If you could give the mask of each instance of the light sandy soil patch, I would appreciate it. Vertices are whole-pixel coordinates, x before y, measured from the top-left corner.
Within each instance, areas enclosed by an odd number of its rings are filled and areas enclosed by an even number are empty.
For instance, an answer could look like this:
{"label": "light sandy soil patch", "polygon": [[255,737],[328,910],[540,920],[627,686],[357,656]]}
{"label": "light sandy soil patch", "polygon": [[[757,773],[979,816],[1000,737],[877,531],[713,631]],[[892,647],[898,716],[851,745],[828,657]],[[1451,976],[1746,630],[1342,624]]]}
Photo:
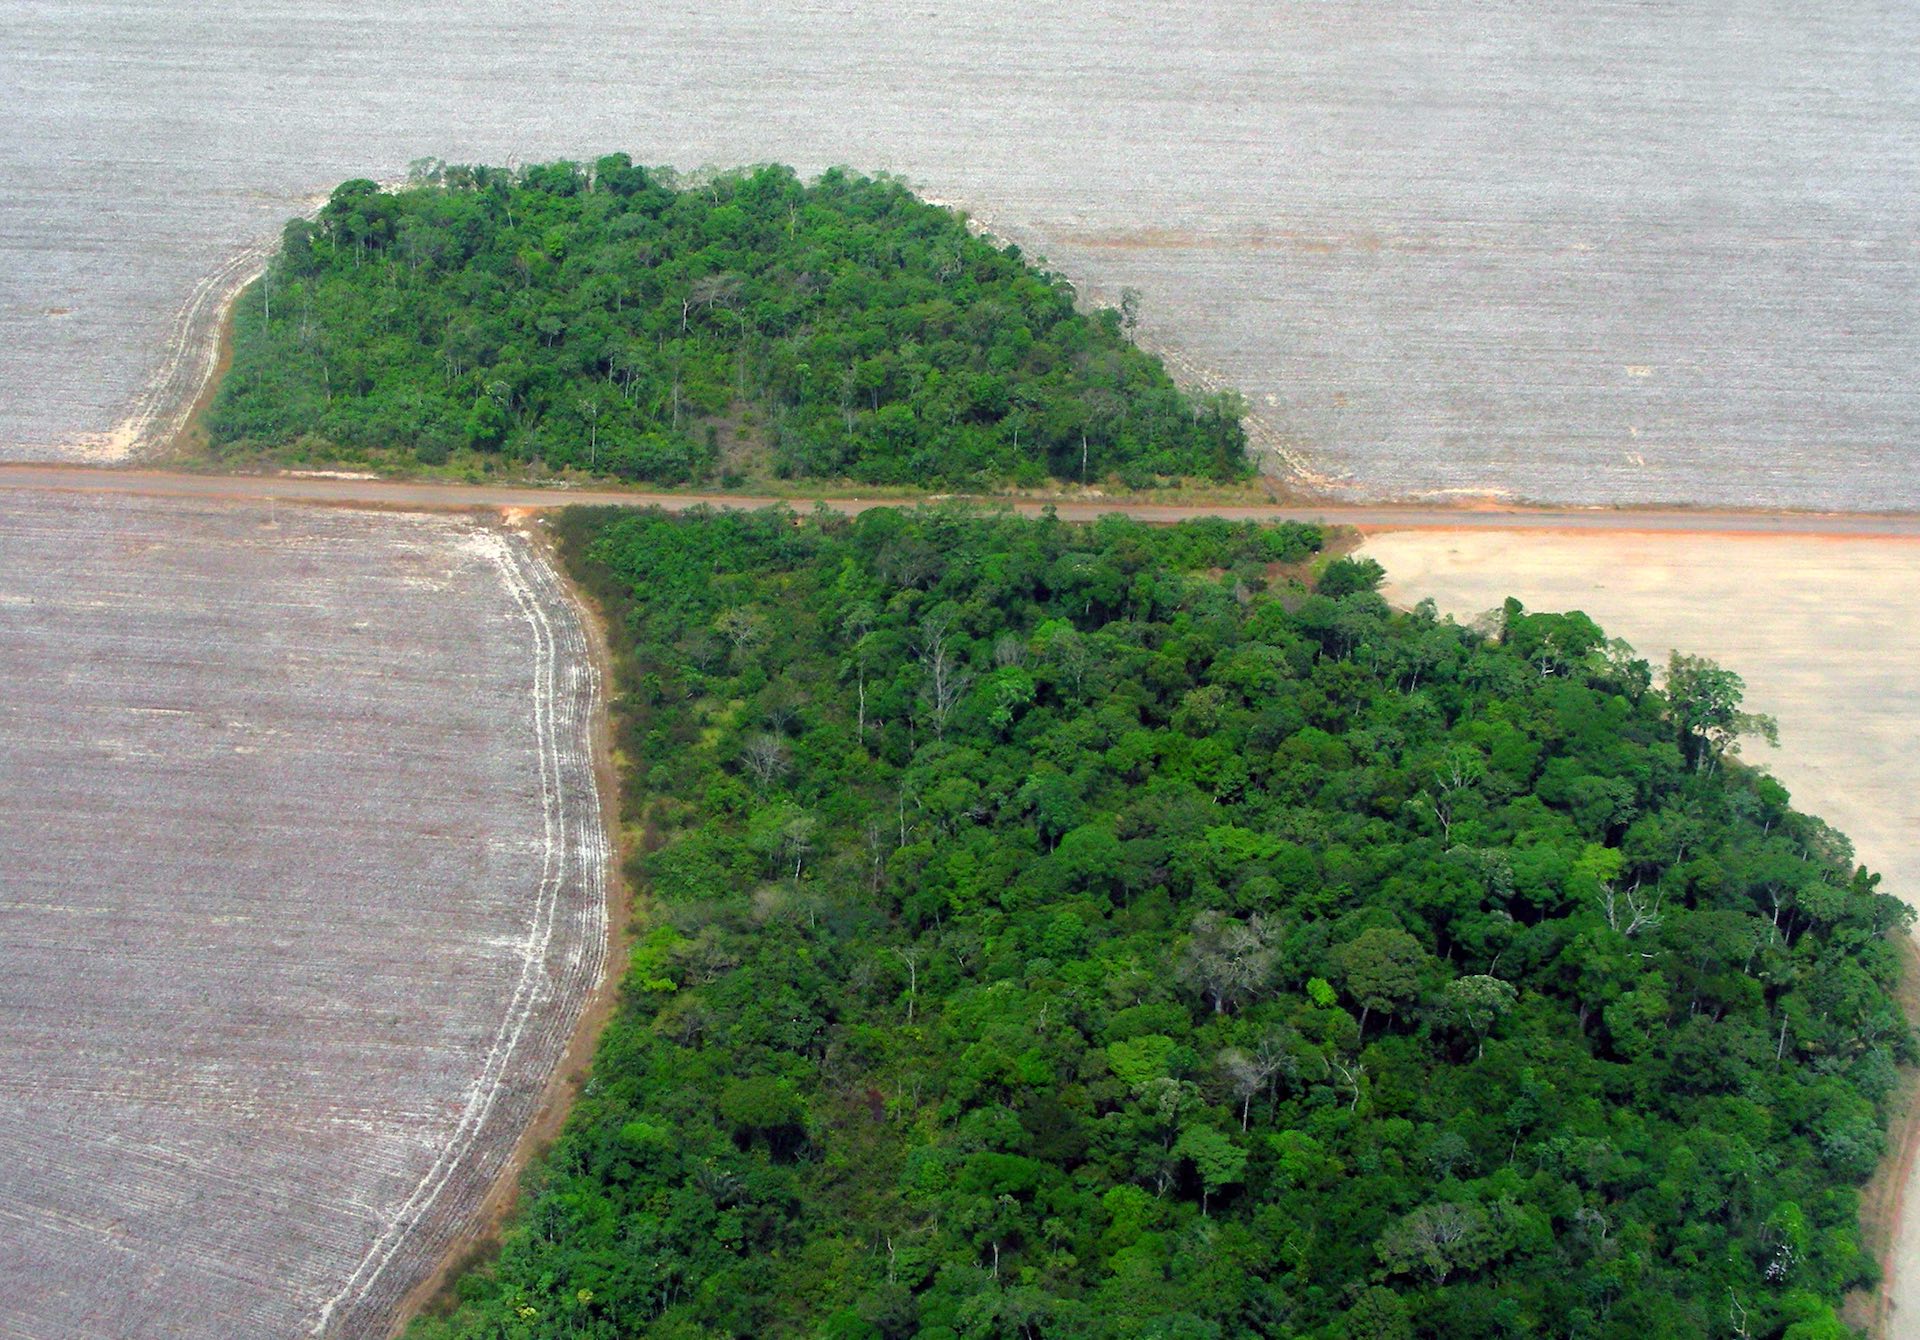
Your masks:
{"label": "light sandy soil patch", "polygon": [[383,1335],[399,1304],[475,1214],[535,1108],[604,962],[607,845],[594,791],[591,743],[598,680],[575,608],[524,538],[464,517],[20,493],[0,515],[0,786],[0,1260],[0,1333],[15,1337]]}
{"label": "light sandy soil patch", "polygon": [[[1368,535],[1362,550],[1388,568],[1390,598],[1405,605],[1430,595],[1444,611],[1463,619],[1500,605],[1510,595],[1537,610],[1581,609],[1660,665],[1671,648],[1710,656],[1745,677],[1748,706],[1779,718],[1782,748],[1747,747],[1746,760],[1766,767],[1793,793],[1797,807],[1822,816],[1852,838],[1861,862],[1884,875],[1884,889],[1920,905],[1920,542],[1892,539],[1612,534],[1510,534],[1438,530]],[[1891,1264],[1891,1336],[1920,1336],[1920,1179],[1909,1176]]]}

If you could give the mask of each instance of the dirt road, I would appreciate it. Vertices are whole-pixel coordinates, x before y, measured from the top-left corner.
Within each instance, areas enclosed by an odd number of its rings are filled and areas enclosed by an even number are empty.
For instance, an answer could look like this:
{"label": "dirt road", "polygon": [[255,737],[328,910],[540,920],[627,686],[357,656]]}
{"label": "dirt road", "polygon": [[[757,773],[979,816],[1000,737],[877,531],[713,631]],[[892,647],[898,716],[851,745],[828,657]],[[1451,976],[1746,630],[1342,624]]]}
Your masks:
{"label": "dirt road", "polygon": [[[1064,519],[1087,519],[1119,511],[1148,522],[1169,522],[1204,516],[1263,521],[1290,520],[1346,525],[1365,530],[1435,530],[1610,532],[1920,538],[1920,514],[1817,513],[1645,508],[1550,508],[1367,504],[1185,504],[1094,499],[1047,501],[1023,499],[1006,503],[1019,513],[1037,514],[1050,504]],[[417,509],[552,508],[578,504],[652,506],[678,511],[701,505],[729,509],[753,509],[784,500],[800,511],[814,506],[813,500],[727,494],[657,493],[632,490],[420,482],[310,474],[221,475],[84,466],[0,464],[0,489],[27,489],[262,502],[279,501]],[[853,514],[875,506],[904,505],[901,499],[845,496],[822,500],[832,509]]]}

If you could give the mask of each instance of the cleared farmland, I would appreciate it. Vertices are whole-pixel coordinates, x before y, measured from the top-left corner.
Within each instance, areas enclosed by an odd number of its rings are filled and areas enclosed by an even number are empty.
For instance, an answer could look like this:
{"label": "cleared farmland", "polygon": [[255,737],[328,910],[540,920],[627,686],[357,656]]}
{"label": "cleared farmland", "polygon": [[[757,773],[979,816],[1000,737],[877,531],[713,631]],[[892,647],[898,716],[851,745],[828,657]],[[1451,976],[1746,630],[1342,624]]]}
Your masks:
{"label": "cleared farmland", "polygon": [[594,788],[590,735],[598,685],[576,610],[524,537],[461,517],[31,493],[9,496],[0,524],[0,795],[0,1327],[8,1337],[377,1335],[475,1211],[537,1104],[604,960],[606,849]]}

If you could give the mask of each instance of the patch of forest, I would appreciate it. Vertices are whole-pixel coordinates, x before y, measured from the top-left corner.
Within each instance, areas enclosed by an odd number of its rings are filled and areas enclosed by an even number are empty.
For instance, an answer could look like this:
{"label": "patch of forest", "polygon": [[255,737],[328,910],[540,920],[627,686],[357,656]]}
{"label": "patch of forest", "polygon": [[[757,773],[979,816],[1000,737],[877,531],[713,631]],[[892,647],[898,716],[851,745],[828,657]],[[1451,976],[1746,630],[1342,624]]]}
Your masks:
{"label": "patch of forest", "polygon": [[291,449],[310,459],[352,452],[437,466],[460,457],[674,484],[767,475],[958,487],[1117,479],[1138,488],[1196,476],[1225,481],[1249,474],[1238,397],[1187,394],[1131,339],[1136,306],[1083,313],[1068,282],[970,231],[961,215],[918,199],[901,184],[832,170],[808,185],[787,168],[767,167],[685,182],[615,154],[587,167],[565,162],[508,170],[435,166],[397,191],[361,179],[340,185],[314,220],[294,220],[266,274],[235,307],[233,359],[206,420],[210,442],[225,455]]}
{"label": "patch of forest", "polygon": [[558,521],[565,560],[611,615],[640,931],[623,998],[565,1134],[535,1169],[497,1261],[462,1278],[451,1311],[415,1323],[414,1340],[490,1337],[1314,1337],[1318,1340],[1568,1336],[1580,1340],[1848,1336],[1834,1306],[1877,1270],[1859,1242],[1857,1187],[1883,1154],[1885,1109],[1913,1042],[1892,997],[1907,909],[1854,864],[1847,842],[1732,755],[1763,723],[1741,713],[1739,679],[1709,662],[1676,657],[1664,679],[1583,616],[1506,611],[1485,628],[1387,608],[1371,561],[1317,559],[1318,531],[1209,521],[1156,530],[1116,517],[1085,526],[925,507],[831,516],[568,512]]}

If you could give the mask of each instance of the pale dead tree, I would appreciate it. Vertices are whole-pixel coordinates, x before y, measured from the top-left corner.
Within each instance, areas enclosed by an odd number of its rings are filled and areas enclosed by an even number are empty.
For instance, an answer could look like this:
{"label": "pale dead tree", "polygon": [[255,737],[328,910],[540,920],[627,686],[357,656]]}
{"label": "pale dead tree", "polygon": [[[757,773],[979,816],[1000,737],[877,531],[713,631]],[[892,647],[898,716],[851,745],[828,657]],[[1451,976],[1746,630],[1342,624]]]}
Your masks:
{"label": "pale dead tree", "polygon": [[1602,881],[1599,886],[1599,902],[1610,929],[1619,931],[1619,918],[1622,902],[1614,881]]}
{"label": "pale dead tree", "polygon": [[628,341],[615,350],[609,359],[609,379],[616,381],[623,399],[631,403],[635,398],[635,389],[651,366],[652,362],[641,347]]}
{"label": "pale dead tree", "polygon": [[682,335],[687,335],[690,315],[695,310],[705,310],[731,302],[737,293],[740,283],[739,275],[726,273],[702,277],[694,281],[682,300]]}
{"label": "pale dead tree", "polygon": [[1622,934],[1631,937],[1643,930],[1656,929],[1664,919],[1661,910],[1664,895],[1657,892],[1650,900],[1643,896],[1638,881],[1624,893],[1629,918]]}
{"label": "pale dead tree", "polygon": [[1750,1340],[1752,1335],[1747,1308],[1729,1288],[1729,1321],[1732,1335],[1740,1340]]}
{"label": "pale dead tree", "polygon": [[1239,1101],[1243,1132],[1249,1128],[1251,1099],[1264,1088],[1272,1092],[1278,1078],[1284,1074],[1291,1077],[1296,1068],[1292,1055],[1283,1047],[1277,1038],[1269,1037],[1252,1054],[1240,1048],[1228,1048],[1219,1053],[1218,1062],[1232,1094]]}
{"label": "pale dead tree", "polygon": [[1210,909],[1197,915],[1176,975],[1181,981],[1197,989],[1212,1004],[1215,1014],[1223,1014],[1262,991],[1272,978],[1276,952],[1272,945],[1278,931],[1257,915],[1245,922]]}
{"label": "pale dead tree", "polygon": [[589,397],[578,401],[577,409],[589,427],[590,435],[590,468],[597,468],[597,423],[603,409],[598,400]]}
{"label": "pale dead tree", "polygon": [[791,765],[787,745],[775,735],[763,733],[750,738],[742,749],[741,761],[763,790],[787,773]]}
{"label": "pale dead tree", "polygon": [[1289,1026],[1282,1025],[1266,1034],[1253,1052],[1254,1061],[1269,1071],[1268,1082],[1269,1103],[1277,1102],[1279,1081],[1282,1077],[1292,1083],[1299,1079],[1299,1057],[1295,1045],[1299,1039],[1298,1033]]}
{"label": "pale dead tree", "polygon": [[1443,829],[1443,845],[1451,849],[1451,831],[1457,818],[1459,803],[1466,793],[1478,787],[1485,777],[1485,763],[1472,749],[1456,748],[1451,750],[1433,767],[1434,787],[1426,798],[1431,811]]}
{"label": "pale dead tree", "polygon": [[757,647],[765,640],[764,620],[755,610],[737,608],[722,612],[715,620],[714,626],[716,631],[730,642],[736,654],[741,655]]}
{"label": "pale dead tree", "polygon": [[860,601],[849,609],[843,620],[843,630],[852,643],[852,657],[857,683],[858,721],[859,737],[863,742],[867,726],[865,684],[868,665],[873,650],[870,635],[878,615],[872,605]]}
{"label": "pale dead tree", "polygon": [[1350,1110],[1356,1110],[1363,1091],[1363,1082],[1367,1073],[1365,1065],[1357,1059],[1350,1064],[1337,1056],[1322,1056],[1328,1076],[1336,1092],[1347,1091],[1351,1093]]}
{"label": "pale dead tree", "polygon": [[908,1025],[913,1024],[917,994],[917,967],[923,956],[923,951],[917,946],[906,948],[896,946],[890,947],[892,953],[899,958],[909,973],[908,1005],[906,1019]]}
{"label": "pale dead tree", "polygon": [[870,890],[877,894],[884,885],[887,828],[878,818],[869,817],[864,827],[864,837],[870,864]]}
{"label": "pale dead tree", "polygon": [[1600,902],[1610,928],[1632,938],[1642,931],[1656,929],[1664,918],[1661,910],[1664,894],[1657,894],[1650,898],[1642,893],[1638,879],[1631,886],[1619,890],[1612,880],[1600,884]]}
{"label": "pale dead tree", "polygon": [[[813,850],[813,836],[816,825],[815,819],[809,814],[802,813],[794,816],[783,826],[780,837],[780,844],[783,854],[793,858],[792,879],[797,882],[800,878],[805,857]],[[812,908],[809,913],[809,925],[813,924]]]}
{"label": "pale dead tree", "polygon": [[857,686],[857,724],[858,738],[864,743],[867,720],[866,677],[872,648],[870,636],[862,635],[855,644],[853,655]]}
{"label": "pale dead tree", "polygon": [[[909,795],[908,787],[903,786],[897,792],[898,848],[905,848],[908,840],[908,825],[905,817]],[[919,808],[918,796],[914,796],[915,808]]]}
{"label": "pale dead tree", "polygon": [[1581,1206],[1573,1215],[1573,1221],[1584,1230],[1594,1245],[1597,1253],[1607,1245],[1611,1226],[1605,1215],[1590,1206]]}
{"label": "pale dead tree", "polygon": [[1439,1202],[1420,1207],[1394,1224],[1380,1239],[1379,1251],[1385,1265],[1396,1271],[1424,1270],[1438,1287],[1454,1270],[1482,1265],[1491,1253],[1491,1231],[1486,1214],[1477,1206],[1452,1202]]}
{"label": "pale dead tree", "polygon": [[920,657],[927,674],[925,693],[929,715],[937,737],[944,740],[944,731],[951,713],[965,695],[973,677],[959,658],[951,611],[942,611],[928,616],[922,623],[920,633]]}
{"label": "pale dead tree", "polygon": [[1229,1048],[1218,1053],[1217,1062],[1232,1095],[1240,1104],[1243,1133],[1248,1129],[1251,1099],[1265,1086],[1267,1075],[1248,1053],[1238,1048]]}
{"label": "pale dead tree", "polygon": [[1027,648],[1025,642],[1013,633],[1003,633],[995,641],[993,649],[993,659],[997,668],[1012,668],[1024,666],[1027,658]]}
{"label": "pale dead tree", "polygon": [[1792,1240],[1776,1223],[1770,1220],[1763,1230],[1760,1241],[1762,1247],[1771,1247],[1774,1253],[1764,1268],[1763,1275],[1771,1283],[1778,1285],[1784,1282],[1790,1274],[1799,1257]]}

